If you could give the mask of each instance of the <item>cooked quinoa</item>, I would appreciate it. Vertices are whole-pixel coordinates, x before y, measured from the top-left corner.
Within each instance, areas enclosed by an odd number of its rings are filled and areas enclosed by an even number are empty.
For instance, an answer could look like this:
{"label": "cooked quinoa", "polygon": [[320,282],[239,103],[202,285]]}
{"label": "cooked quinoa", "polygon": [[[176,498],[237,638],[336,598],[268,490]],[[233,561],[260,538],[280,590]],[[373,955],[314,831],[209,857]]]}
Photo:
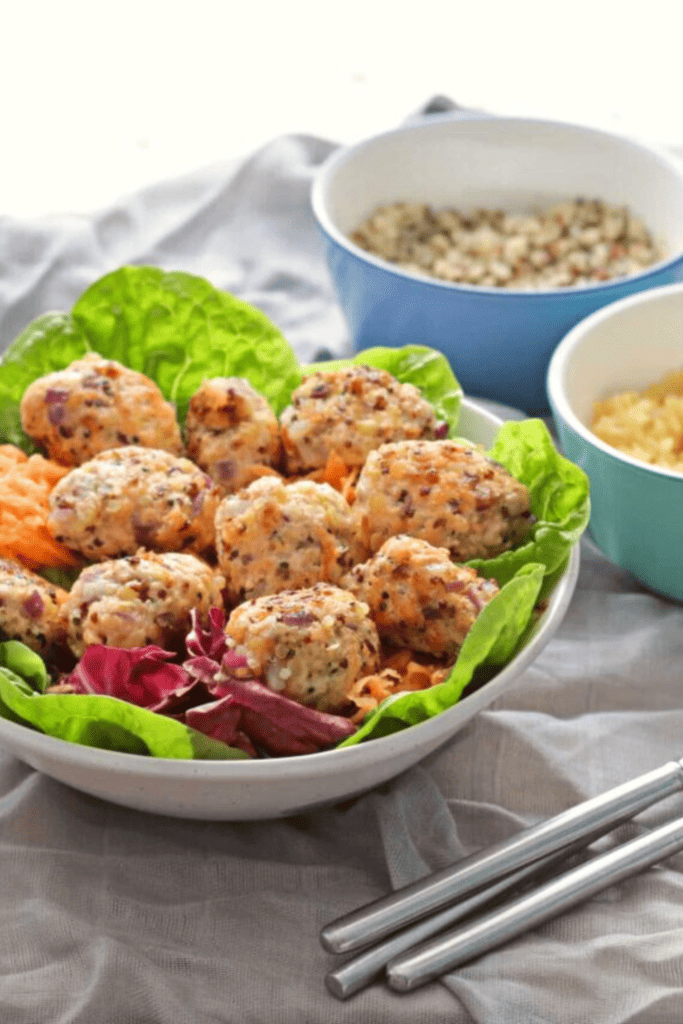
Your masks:
{"label": "cooked quinoa", "polygon": [[468,212],[450,207],[437,209],[425,203],[397,202],[379,207],[349,236],[359,247],[408,271],[470,286],[535,290],[563,287],[582,287],[637,273],[664,257],[664,248],[657,244],[643,222],[624,206],[617,206],[595,198],[579,198],[528,212],[478,208]]}

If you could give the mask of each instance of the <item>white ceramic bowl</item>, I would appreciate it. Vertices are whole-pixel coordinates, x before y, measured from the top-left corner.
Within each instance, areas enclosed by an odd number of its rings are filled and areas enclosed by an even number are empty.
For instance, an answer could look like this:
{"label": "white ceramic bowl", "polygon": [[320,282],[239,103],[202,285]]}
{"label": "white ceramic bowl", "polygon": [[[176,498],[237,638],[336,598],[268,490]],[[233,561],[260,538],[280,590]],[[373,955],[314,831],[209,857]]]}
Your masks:
{"label": "white ceramic bowl", "polygon": [[[628,138],[582,126],[521,118],[456,115],[432,115],[336,151],[319,171],[312,189],[312,207],[324,237],[330,271],[357,349],[380,345],[425,344],[444,352],[466,394],[490,399],[534,413],[547,411],[545,380],[549,360],[557,344],[571,327],[593,311],[628,294],[683,279],[683,169],[672,156]],[[381,204],[402,200],[467,210],[478,207],[518,211],[547,206],[579,196],[625,205],[643,219],[667,254],[666,258],[632,276],[584,286],[531,291],[478,287],[442,281],[409,271],[366,252],[350,240],[349,233]]]}
{"label": "white ceramic bowl", "polygon": [[588,317],[570,331],[555,351],[548,371],[548,392],[561,445],[568,458],[582,467],[591,481],[591,514],[589,530],[599,549],[649,588],[666,597],[683,602],[683,474],[649,465],[622,453],[599,439],[590,429],[595,401],[628,391],[642,391],[671,372],[683,369],[683,283],[641,293],[614,303]]}
{"label": "white ceramic bowl", "polygon": [[[493,679],[440,715],[393,735],[345,748],[304,756],[254,761],[173,761],[91,748],[50,737],[0,718],[0,744],[11,753],[38,770],[77,789],[123,806],[172,816],[210,820],[266,819],[285,816],[357,795],[401,773],[448,740],[480,710],[489,705],[535,659],[559,627],[571,599],[578,575],[579,555],[575,547],[565,574],[555,587],[546,610],[524,649]],[[502,421],[469,399],[463,399],[459,434],[489,447]]]}

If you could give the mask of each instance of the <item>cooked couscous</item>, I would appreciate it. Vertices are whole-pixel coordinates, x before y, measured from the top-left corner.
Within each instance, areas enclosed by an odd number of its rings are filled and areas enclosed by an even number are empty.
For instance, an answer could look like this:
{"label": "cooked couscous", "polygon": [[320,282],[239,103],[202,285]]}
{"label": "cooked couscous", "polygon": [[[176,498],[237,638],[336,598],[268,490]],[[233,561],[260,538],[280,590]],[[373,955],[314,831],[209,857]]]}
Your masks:
{"label": "cooked couscous", "polygon": [[657,393],[657,385],[651,389],[654,393],[630,391],[619,394],[596,403],[591,428],[602,441],[632,457],[649,464],[683,472],[683,388],[678,387],[678,393]]}

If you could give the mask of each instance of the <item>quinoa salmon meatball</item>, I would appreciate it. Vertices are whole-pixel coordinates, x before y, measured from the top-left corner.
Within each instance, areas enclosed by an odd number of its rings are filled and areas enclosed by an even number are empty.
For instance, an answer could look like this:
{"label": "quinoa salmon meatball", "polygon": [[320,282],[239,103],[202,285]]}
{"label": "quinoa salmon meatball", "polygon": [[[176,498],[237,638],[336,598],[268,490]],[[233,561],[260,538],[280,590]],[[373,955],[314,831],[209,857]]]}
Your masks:
{"label": "quinoa salmon meatball", "polygon": [[126,649],[154,644],[172,650],[183,650],[184,640],[191,628],[190,611],[198,608],[202,620],[206,620],[210,607],[222,607],[222,577],[206,563],[193,555],[171,552],[159,554],[141,551],[135,555],[91,565],[82,571],[71,590],[65,603],[69,647],[78,658],[90,644],[102,644]]}
{"label": "quinoa salmon meatball", "polygon": [[447,549],[436,547],[425,541],[403,535],[390,538],[368,562],[355,566],[341,584],[367,604],[381,638],[389,643],[452,660],[457,654],[468,632],[482,609],[500,591],[497,582],[479,576],[473,568],[452,563]]}
{"label": "quinoa salmon meatball", "polygon": [[200,553],[212,547],[214,536],[214,516],[220,497],[210,478],[191,462],[164,451],[136,446],[129,446],[104,452],[69,473],[58,482],[49,497],[48,527],[55,539],[93,561],[134,554],[140,546],[160,551],[192,550]]}
{"label": "quinoa salmon meatball", "polygon": [[441,428],[437,423],[433,408],[413,385],[399,382],[387,371],[362,365],[356,365],[337,371],[315,372],[305,378],[301,386],[294,391],[291,404],[283,411],[280,418],[281,432],[288,474],[311,471],[324,466],[331,451],[335,451],[347,465],[355,467],[363,464],[369,452],[384,443],[411,438],[434,438]]}
{"label": "quinoa salmon meatball", "polygon": [[238,653],[246,656],[249,667],[269,688],[302,704],[321,711],[336,713],[345,707],[351,687],[358,679],[376,671],[379,666],[379,640],[375,626],[368,614],[368,606],[350,593],[333,585],[321,583],[311,588],[286,591],[245,602],[232,611],[225,628],[228,644]]}
{"label": "quinoa salmon meatball", "polygon": [[391,442],[371,453],[359,475],[355,491],[354,516],[360,536],[371,553],[375,553],[389,537],[404,534],[421,538],[438,547],[446,547],[455,562],[491,557],[517,545],[526,536],[533,520],[527,488],[508,473],[506,469],[467,443],[449,440]]}
{"label": "quinoa salmon meatball", "polygon": [[51,656],[56,648],[64,647],[66,640],[66,618],[64,605],[68,595],[62,588],[52,585],[40,576],[10,559],[0,559],[0,630],[9,638],[19,640],[42,656]]}
{"label": "quinoa salmon meatball", "polygon": [[246,379],[232,377],[206,379],[191,399],[185,423],[186,447],[188,456],[209,474],[223,493],[233,493],[255,479],[255,471],[264,465],[274,467],[279,463],[281,446],[278,420],[266,399],[255,390]]}
{"label": "quinoa salmon meatball", "polygon": [[226,497],[220,502],[215,520],[218,563],[226,579],[226,600],[231,604],[281,591],[309,587],[318,582],[337,582],[347,570],[364,556],[364,550],[358,545],[350,506],[342,495],[328,484],[302,480],[288,484],[275,477],[262,477],[235,495]]}
{"label": "quinoa salmon meatball", "polygon": [[158,386],[146,376],[95,353],[89,353],[65,368],[37,379],[26,389],[20,407],[23,429],[49,457],[65,465],[79,466],[102,451],[131,444],[160,449],[176,454],[182,453],[183,447],[174,406],[165,400]]}

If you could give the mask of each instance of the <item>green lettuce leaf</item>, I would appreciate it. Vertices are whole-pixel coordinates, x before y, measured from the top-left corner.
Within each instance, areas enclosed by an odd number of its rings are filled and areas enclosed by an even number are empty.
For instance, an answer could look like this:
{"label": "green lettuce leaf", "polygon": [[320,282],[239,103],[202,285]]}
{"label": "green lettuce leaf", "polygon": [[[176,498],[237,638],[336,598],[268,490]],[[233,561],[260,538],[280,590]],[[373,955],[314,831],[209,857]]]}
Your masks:
{"label": "green lettuce leaf", "polygon": [[462,395],[462,390],[454,375],[449,363],[443,355],[426,346],[411,345],[401,348],[377,347],[364,350],[351,358],[312,364],[305,367],[305,373],[321,370],[330,371],[353,365],[367,365],[386,370],[403,383],[410,383],[417,387],[425,399],[431,403],[439,419],[448,422],[450,438],[455,434],[459,418]]}
{"label": "green lettuce leaf", "polygon": [[181,272],[167,272],[155,267],[125,266],[96,281],[79,298],[70,313],[49,313],[31,322],[0,358],[0,438],[29,452],[37,450],[21,428],[19,405],[25,389],[36,378],[66,366],[92,349],[154,379],[167,399],[176,403],[179,422],[184,423],[189,400],[204,378],[218,376],[244,376],[268,399],[277,414],[283,409],[301,378],[298,359],[278,329],[258,309],[218,289],[200,277]]}
{"label": "green lettuce leaf", "polygon": [[503,666],[514,655],[532,617],[544,579],[545,566],[528,562],[501,589],[500,593],[483,608],[468,633],[451,672],[445,681],[429,689],[411,692],[389,698],[367,717],[356,733],[342,742],[339,746],[349,746],[367,739],[375,738],[427,720],[457,703],[467,685],[473,680],[476,670],[484,665]]}
{"label": "green lettuce leaf", "polygon": [[0,644],[0,670],[4,669],[19,681],[22,691],[31,694],[36,691],[40,693],[44,692],[51,681],[45,664],[40,656],[24,644],[16,640],[8,640]]}
{"label": "green lettuce leaf", "polygon": [[[501,584],[511,579],[522,566],[530,562],[544,564],[546,577],[554,578],[557,570],[566,563],[570,551],[587,527],[590,515],[589,481],[582,469],[565,458],[559,453],[544,422],[538,419],[506,422],[500,429],[488,454],[508,469],[510,473],[529,488],[532,513],[537,518],[527,542],[492,559],[475,559],[468,563],[483,575],[495,578]],[[547,587],[540,596],[546,596]]]}
{"label": "green lettuce leaf", "polygon": [[52,694],[43,692],[48,681],[46,669],[39,656],[17,641],[0,642],[0,712],[3,717],[54,737],[88,746],[165,758],[230,760],[248,758],[243,752],[199,733],[176,720],[112,697],[89,694]]}

